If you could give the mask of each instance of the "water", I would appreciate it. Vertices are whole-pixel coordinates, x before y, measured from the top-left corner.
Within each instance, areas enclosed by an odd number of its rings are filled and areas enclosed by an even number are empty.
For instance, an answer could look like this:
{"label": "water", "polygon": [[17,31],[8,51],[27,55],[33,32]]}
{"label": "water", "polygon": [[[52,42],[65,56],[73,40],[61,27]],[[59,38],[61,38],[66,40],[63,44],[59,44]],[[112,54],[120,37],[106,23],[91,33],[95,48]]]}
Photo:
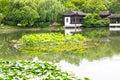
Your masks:
{"label": "water", "polygon": [[[106,58],[99,60],[95,60],[91,62],[89,62],[89,61],[85,59],[80,62],[79,65],[76,65],[70,64],[67,62],[63,60],[64,61],[60,61],[60,65],[62,68],[62,70],[72,72],[76,74],[76,76],[83,77],[81,78],[86,77],[88,77],[92,80],[120,80],[120,68],[119,70],[120,66],[120,56],[118,57],[119,56],[115,56],[111,58]],[[117,58],[119,59],[116,59]]]}
{"label": "water", "polygon": [[16,60],[20,60],[18,59],[22,60],[30,58],[26,56],[28,55],[27,54],[23,54],[18,50],[15,48],[11,42],[13,40],[17,40],[22,37],[22,35],[35,33],[39,33],[43,31],[35,30],[15,30],[17,31],[13,31],[8,33],[4,32],[6,33],[0,33],[0,59],[5,60],[14,60],[12,61]]}
{"label": "water", "polygon": [[75,75],[83,78],[84,77],[88,77],[92,80],[120,80],[119,73],[120,75],[120,41],[120,37],[119,35],[112,37],[108,38],[111,40],[105,39],[104,39],[102,44],[100,44],[100,46],[92,48],[93,49],[88,49],[86,53],[84,54],[80,54],[75,52],[71,53],[55,53],[34,55],[22,53],[19,50],[15,49],[11,43],[12,40],[18,40],[22,35],[36,33],[41,33],[41,31],[37,30],[39,31],[33,30],[34,31],[18,30],[20,31],[16,31],[8,33],[0,33],[0,59],[5,60],[9,60],[13,61],[20,60],[31,60],[35,57],[37,56],[40,60],[45,61],[50,61],[55,63],[59,63],[59,66],[60,64],[62,70],[69,71],[75,74]]}

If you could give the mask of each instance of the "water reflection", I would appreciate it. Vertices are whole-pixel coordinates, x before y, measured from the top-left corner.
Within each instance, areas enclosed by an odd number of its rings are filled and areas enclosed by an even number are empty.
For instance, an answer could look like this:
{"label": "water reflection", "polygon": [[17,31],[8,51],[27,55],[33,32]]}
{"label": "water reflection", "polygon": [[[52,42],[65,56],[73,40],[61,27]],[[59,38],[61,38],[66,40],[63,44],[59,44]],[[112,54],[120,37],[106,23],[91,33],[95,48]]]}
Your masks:
{"label": "water reflection", "polygon": [[80,62],[79,65],[75,65],[71,64],[70,63],[63,60],[64,61],[60,61],[60,65],[62,69],[62,70],[72,72],[76,74],[76,76],[82,77],[82,78],[87,76],[88,77],[92,80],[120,80],[119,73],[120,75],[120,68],[119,70],[120,66],[120,54],[119,56],[115,56],[111,58],[104,58],[100,60],[95,60],[91,62],[89,62],[89,61],[85,59]]}
{"label": "water reflection", "polygon": [[[32,31],[27,30],[29,31],[23,30],[16,30],[18,31],[14,31],[9,33],[0,33],[0,59],[7,60],[16,60],[23,59],[22,57],[24,56],[28,56],[27,55],[21,54],[21,52],[15,49],[11,43],[9,42],[12,40],[17,40],[23,35],[32,33],[30,34],[34,33],[37,33],[41,31],[32,30],[34,31],[30,30]],[[28,58],[24,57],[24,59],[26,59]]]}
{"label": "water reflection", "polygon": [[90,61],[94,60],[98,60],[104,57],[112,57],[114,55],[120,54],[120,47],[119,49],[120,45],[120,36],[118,40],[118,38],[115,39],[115,38],[110,41],[112,42],[105,42],[100,44],[100,46],[92,48],[93,49],[87,49],[89,50],[85,53],[87,54],[82,54],[84,55],[82,56]]}
{"label": "water reflection", "polygon": [[92,80],[120,80],[119,76],[120,72],[119,67],[120,69],[120,55],[119,57],[120,51],[120,36],[110,37],[111,41],[109,42],[103,42],[100,46],[89,49],[87,51],[85,54],[80,54],[74,51],[74,52],[57,53],[43,54],[38,54],[32,55],[34,54],[28,54],[22,53],[14,48],[10,43],[9,41],[13,40],[17,40],[18,39],[23,35],[31,33],[37,33],[46,32],[44,31],[26,31],[20,30],[20,31],[8,33],[1,33],[0,36],[0,59],[7,60],[23,60],[28,59],[26,60],[31,60],[35,57],[37,56],[40,60],[47,61],[55,62],[59,63],[62,69],[65,70],[70,71],[76,74],[77,76],[82,77],[88,77]]}
{"label": "water reflection", "polygon": [[74,64],[79,65],[79,61],[80,61],[85,58],[89,60],[89,61],[98,60],[104,57],[112,57],[114,55],[120,54],[120,48],[119,50],[120,44],[120,37],[118,36],[114,38],[113,37],[109,38],[111,39],[111,42],[105,42],[101,44],[100,45],[100,46],[89,49],[87,51],[85,54],[80,54],[74,51],[72,52],[57,53],[43,54],[35,54],[37,55],[26,53],[28,54],[22,53],[14,48],[10,42],[8,42],[12,40],[16,40],[20,38],[21,38],[22,35],[36,33],[47,32],[43,30],[37,30],[39,31],[33,30],[33,31],[17,30],[19,31],[8,33],[1,33],[0,36],[0,59],[9,60],[20,60],[18,59],[22,60],[26,59],[30,60],[36,56],[38,56],[38,58],[44,61],[47,61],[58,62],[62,60],[65,60],[72,64]]}

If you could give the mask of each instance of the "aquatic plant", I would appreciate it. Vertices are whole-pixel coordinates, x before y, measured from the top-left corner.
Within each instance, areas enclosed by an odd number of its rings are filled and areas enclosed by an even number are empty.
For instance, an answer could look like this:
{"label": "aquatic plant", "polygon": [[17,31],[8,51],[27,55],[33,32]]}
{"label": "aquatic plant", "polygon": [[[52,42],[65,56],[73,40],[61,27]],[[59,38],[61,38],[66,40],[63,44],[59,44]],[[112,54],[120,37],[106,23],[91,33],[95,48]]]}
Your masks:
{"label": "aquatic plant", "polygon": [[60,33],[42,33],[38,34],[33,34],[21,36],[23,37],[19,40],[22,44],[23,45],[19,47],[19,50],[24,51],[22,52],[34,53],[47,52],[45,53],[49,52],[53,53],[60,52],[64,52],[69,51],[67,52],[72,51],[78,51],[80,53],[84,53],[85,51],[86,50],[82,47],[85,45],[84,42],[86,39],[85,37],[80,34],[76,34],[72,36],[68,35],[64,35]]}
{"label": "aquatic plant", "polygon": [[18,61],[14,62],[6,61],[0,61],[0,80],[81,80],[79,79],[78,78],[71,75],[66,72],[64,72],[59,69],[58,68],[58,67],[51,63],[45,62],[36,61],[38,62],[31,61],[33,62],[25,61]]}

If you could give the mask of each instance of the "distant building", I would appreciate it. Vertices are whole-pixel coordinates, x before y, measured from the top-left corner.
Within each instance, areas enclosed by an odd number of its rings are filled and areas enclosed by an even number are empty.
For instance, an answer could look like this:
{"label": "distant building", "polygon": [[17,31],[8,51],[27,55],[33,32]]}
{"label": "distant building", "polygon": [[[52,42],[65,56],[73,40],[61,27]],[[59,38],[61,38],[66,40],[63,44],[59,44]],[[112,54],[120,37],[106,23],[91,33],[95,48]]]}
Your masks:
{"label": "distant building", "polygon": [[[70,34],[71,35],[75,32],[76,33],[82,31],[82,29],[81,29],[83,17],[85,17],[87,13],[86,13],[79,11],[70,11],[66,12],[62,14],[64,17],[64,26],[65,34]],[[101,11],[100,13],[100,17],[103,18],[108,18],[106,17],[110,18],[110,26],[120,26],[120,14],[112,14],[108,12],[110,11]]]}

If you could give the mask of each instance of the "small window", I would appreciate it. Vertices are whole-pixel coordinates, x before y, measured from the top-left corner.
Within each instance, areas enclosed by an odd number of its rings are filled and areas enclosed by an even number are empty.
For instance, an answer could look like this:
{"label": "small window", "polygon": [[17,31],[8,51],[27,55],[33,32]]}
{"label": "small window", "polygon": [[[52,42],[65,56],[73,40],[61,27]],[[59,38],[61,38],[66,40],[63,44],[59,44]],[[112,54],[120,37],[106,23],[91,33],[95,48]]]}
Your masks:
{"label": "small window", "polygon": [[68,18],[66,18],[66,23],[68,23]]}
{"label": "small window", "polygon": [[71,17],[71,24],[75,24],[75,17]]}

